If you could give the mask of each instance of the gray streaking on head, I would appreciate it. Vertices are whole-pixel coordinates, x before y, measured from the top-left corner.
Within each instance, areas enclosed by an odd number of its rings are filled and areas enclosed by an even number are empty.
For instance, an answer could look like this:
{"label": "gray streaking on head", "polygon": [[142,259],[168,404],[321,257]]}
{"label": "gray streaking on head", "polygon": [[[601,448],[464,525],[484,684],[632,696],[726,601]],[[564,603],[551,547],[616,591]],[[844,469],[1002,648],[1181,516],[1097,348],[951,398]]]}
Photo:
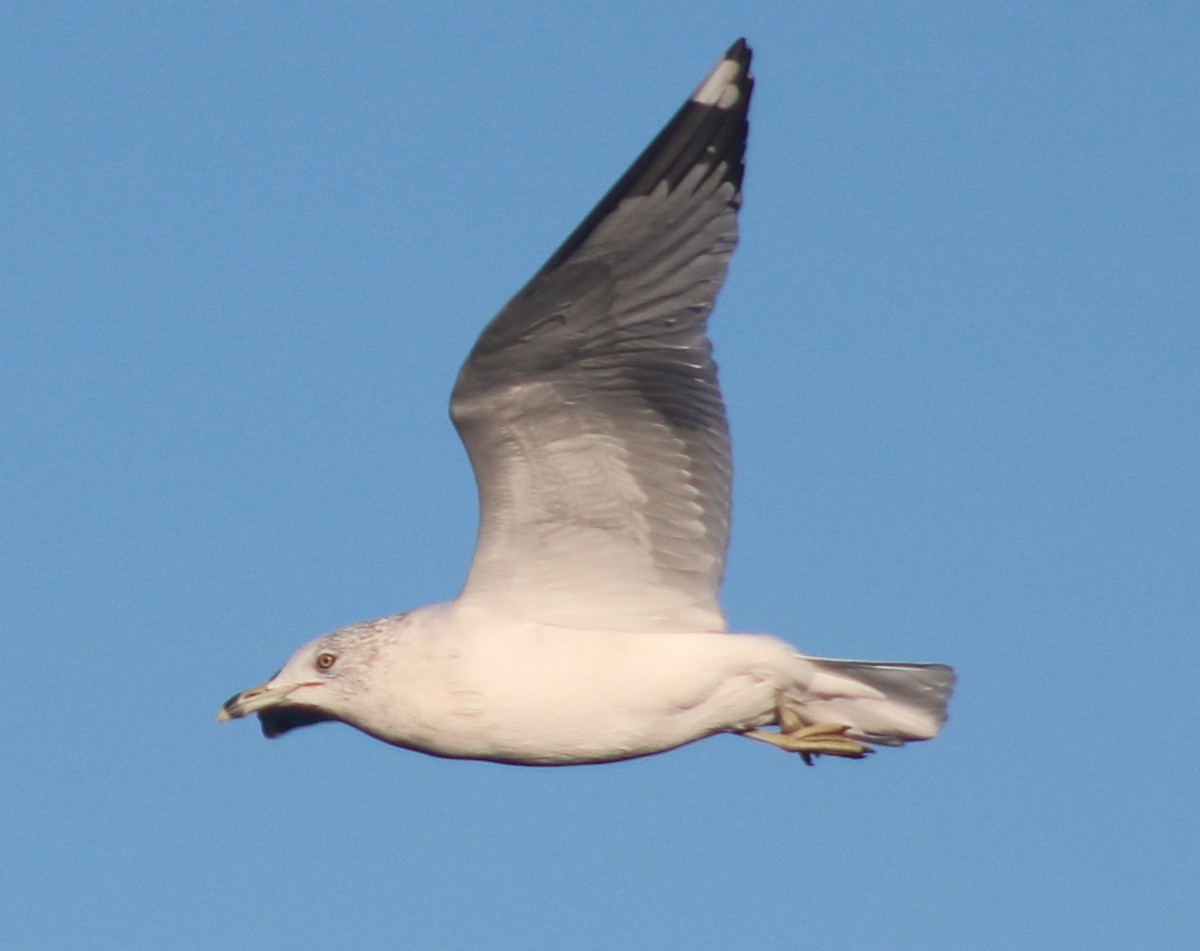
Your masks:
{"label": "gray streaking on head", "polygon": [[739,39],[597,207],[483,332],[459,374],[450,411],[470,457],[479,490],[481,517],[477,548],[464,589],[456,600],[332,632],[302,647],[270,681],[232,697],[218,713],[221,720],[257,713],[267,737],[323,720],[340,720],[393,745],[442,756],[542,765],[602,762],[653,754],[721,732],[745,735],[803,755],[864,756],[871,747],[932,738],[942,726],[955,675],[947,666],[812,659],[770,635],[728,634],[718,600],[729,530],[731,469],[728,429],[705,325],[735,246],[751,88],[749,48]]}

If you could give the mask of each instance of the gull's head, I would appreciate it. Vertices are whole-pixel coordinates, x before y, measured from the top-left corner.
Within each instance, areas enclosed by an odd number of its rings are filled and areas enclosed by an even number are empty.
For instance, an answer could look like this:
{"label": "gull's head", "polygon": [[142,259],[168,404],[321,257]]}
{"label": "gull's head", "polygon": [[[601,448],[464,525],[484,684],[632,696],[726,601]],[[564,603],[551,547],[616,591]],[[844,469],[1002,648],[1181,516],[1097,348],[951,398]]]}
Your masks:
{"label": "gull's head", "polygon": [[218,711],[217,720],[224,721],[257,714],[264,735],[272,739],[295,728],[332,720],[348,720],[366,686],[370,669],[381,643],[400,618],[388,618],[339,630],[315,639],[299,649],[269,681],[234,694]]}

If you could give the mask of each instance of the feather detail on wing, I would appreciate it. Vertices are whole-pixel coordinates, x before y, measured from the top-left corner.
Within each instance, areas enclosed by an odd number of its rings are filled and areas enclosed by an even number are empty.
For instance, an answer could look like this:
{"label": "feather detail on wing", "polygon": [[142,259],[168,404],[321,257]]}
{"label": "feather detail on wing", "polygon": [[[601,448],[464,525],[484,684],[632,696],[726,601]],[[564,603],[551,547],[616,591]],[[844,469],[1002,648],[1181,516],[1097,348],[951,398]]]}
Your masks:
{"label": "feather detail on wing", "polygon": [[728,539],[731,471],[728,430],[705,325],[734,249],[750,98],[749,49],[739,40],[618,183],[533,278],[486,327],[460,372],[451,403],[452,418],[469,453],[479,490],[482,520],[474,560],[460,601],[564,627],[634,631],[720,631],[725,624],[717,599]]}

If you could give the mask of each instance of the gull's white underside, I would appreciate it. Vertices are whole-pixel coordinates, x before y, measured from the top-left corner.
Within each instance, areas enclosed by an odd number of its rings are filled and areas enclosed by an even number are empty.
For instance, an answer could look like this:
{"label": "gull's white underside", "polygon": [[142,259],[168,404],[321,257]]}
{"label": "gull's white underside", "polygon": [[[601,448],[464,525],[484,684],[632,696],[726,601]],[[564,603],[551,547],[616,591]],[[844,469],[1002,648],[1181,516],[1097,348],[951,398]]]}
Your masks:
{"label": "gull's white underside", "polygon": [[718,598],[729,532],[731,467],[727,424],[705,327],[736,243],[751,80],[748,48],[739,40],[595,210],[481,334],[454,386],[451,411],[475,472],[481,507],[478,548],[458,600],[336,631],[304,646],[270,682],[230,699],[223,718],[258,713],[269,736],[322,719],[343,720],[387,742],[437,755],[530,764],[596,762],[652,754],[719,732],[744,732],[773,723],[795,736],[794,751],[813,749],[799,726],[829,724],[864,742],[893,745],[934,736],[943,721],[954,674],[943,666],[836,661],[804,657],[779,638],[728,634]]}

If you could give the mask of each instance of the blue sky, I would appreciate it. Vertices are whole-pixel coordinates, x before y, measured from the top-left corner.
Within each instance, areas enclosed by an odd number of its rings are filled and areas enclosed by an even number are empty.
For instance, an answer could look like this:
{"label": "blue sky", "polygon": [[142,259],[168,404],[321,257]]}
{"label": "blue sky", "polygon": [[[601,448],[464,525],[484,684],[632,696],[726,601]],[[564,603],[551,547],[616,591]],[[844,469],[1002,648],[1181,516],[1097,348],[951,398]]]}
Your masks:
{"label": "blue sky", "polygon": [[[0,614],[4,635],[0,943],[9,948],[542,948],[1105,949],[1189,947],[1200,929],[1196,743],[1200,549],[1200,40],[1195,10],[1185,3],[572,4],[9,4],[0,15]],[[449,387],[474,336],[604,192],[736,36],[755,46],[756,87],[740,248],[712,327],[734,434],[736,520],[723,603],[735,629],[777,632],[810,653],[954,663],[961,677],[948,728],[936,742],[810,769],[767,747],[724,736],[652,759],[601,767],[539,770],[437,760],[388,748],[338,725],[266,742],[253,725],[212,722],[225,697],[270,675],[298,644],[328,629],[455,595],[474,541],[475,499],[469,469],[445,414]]]}

